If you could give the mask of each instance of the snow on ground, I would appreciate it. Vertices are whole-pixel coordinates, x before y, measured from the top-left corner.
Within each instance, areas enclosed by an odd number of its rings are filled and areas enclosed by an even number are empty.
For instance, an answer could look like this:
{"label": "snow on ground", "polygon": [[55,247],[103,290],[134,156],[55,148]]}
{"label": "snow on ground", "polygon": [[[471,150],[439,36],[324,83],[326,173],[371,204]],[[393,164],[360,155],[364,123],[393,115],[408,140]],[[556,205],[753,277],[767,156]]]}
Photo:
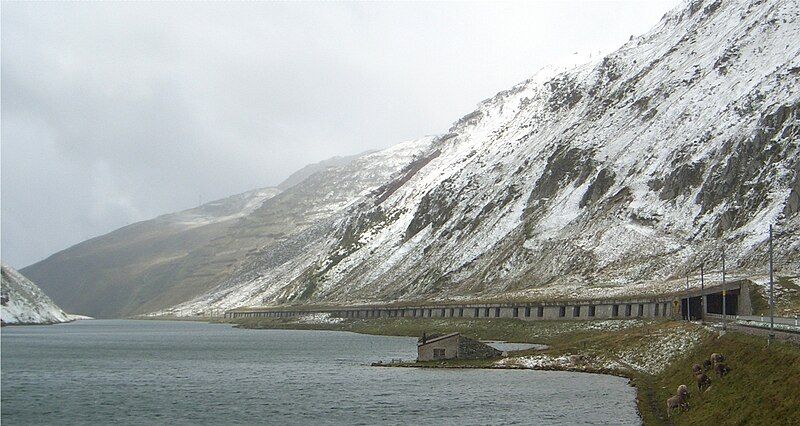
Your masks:
{"label": "snow on ground", "polygon": [[280,193],[277,188],[262,188],[235,195],[227,198],[210,202],[199,207],[168,215],[162,216],[162,218],[185,226],[195,227],[200,226],[237,219],[247,216],[263,205],[265,201]]}
{"label": "snow on ground", "polygon": [[54,305],[41,304],[20,299],[10,301],[0,309],[0,318],[3,324],[49,324],[70,321],[64,313]]}
{"label": "snow on ground", "polygon": [[315,313],[313,314],[304,315],[299,317],[296,322],[302,324],[334,324],[342,322],[345,320],[344,318],[332,317],[330,313]]}
{"label": "snow on ground", "polygon": [[[682,327],[656,329],[648,338],[627,345],[623,344],[621,349],[613,349],[608,353],[596,354],[590,349],[586,353],[574,354],[569,353],[556,356],[544,354],[540,354],[529,356],[504,358],[494,364],[498,367],[541,369],[587,370],[635,371],[650,374],[658,374],[668,366],[672,359],[688,352],[701,341],[703,330],[699,329],[688,330]],[[598,321],[585,329],[612,331],[643,325],[642,321],[615,321]]]}
{"label": "snow on ground", "polygon": [[[739,319],[735,323],[747,326],[760,328],[769,329],[770,325],[768,322],[756,321],[745,320]],[[777,322],[773,325],[775,330],[784,331],[788,331],[798,333],[800,333],[800,326],[793,325],[789,324],[779,323]]]}
{"label": "snow on ground", "polygon": [[541,369],[559,367],[569,367],[573,365],[569,354],[559,356],[543,355],[538,355],[519,357],[505,358],[496,362],[494,366],[513,367],[535,369]]}
{"label": "snow on ground", "polygon": [[673,329],[659,329],[648,338],[645,345],[625,348],[614,353],[614,358],[619,359],[622,364],[630,367],[631,369],[650,374],[657,374],[664,370],[672,359],[688,352],[702,340],[699,332],[691,332],[682,328]]}
{"label": "snow on ground", "polygon": [[594,370],[601,369],[621,372],[627,368],[623,365],[614,361],[608,361],[600,358],[588,357],[584,355],[570,354],[566,354],[555,356],[542,354],[529,356],[507,358],[497,361],[494,365],[498,367],[549,370]]}
{"label": "snow on ground", "polygon": [[586,330],[601,331],[616,331],[636,327],[640,327],[646,323],[642,320],[635,319],[631,320],[606,320],[590,321],[585,323],[583,328]]}
{"label": "snow on ground", "polygon": [[91,320],[95,319],[95,318],[88,316],[77,314],[67,314],[67,316],[70,321],[83,320]]}

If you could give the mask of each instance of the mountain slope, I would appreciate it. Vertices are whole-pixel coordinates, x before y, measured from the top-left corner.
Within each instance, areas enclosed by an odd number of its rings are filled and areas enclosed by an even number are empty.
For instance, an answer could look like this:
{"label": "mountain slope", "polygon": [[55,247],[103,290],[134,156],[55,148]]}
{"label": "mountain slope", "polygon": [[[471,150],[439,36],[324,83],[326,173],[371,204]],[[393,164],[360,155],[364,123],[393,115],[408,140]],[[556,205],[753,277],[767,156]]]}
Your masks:
{"label": "mountain slope", "polygon": [[22,269],[24,274],[34,280],[60,305],[69,311],[85,313],[95,317],[111,317],[129,315],[142,308],[156,309],[164,304],[177,303],[211,288],[207,283],[227,265],[236,260],[237,252],[209,250],[208,246],[212,241],[225,236],[238,219],[249,214],[280,191],[273,188],[264,188],[212,202],[196,208],[129,225],[105,235],[88,240],[55,254],[40,262]]}
{"label": "mountain slope", "polygon": [[316,163],[310,164],[293,173],[277,186],[280,190],[284,191],[294,186],[315,174],[333,168],[345,166],[360,157],[373,153],[374,151],[367,151],[363,153],[350,156],[338,156]]}
{"label": "mountain slope", "polygon": [[0,322],[4,325],[27,324],[50,324],[66,322],[70,320],[67,314],[57,306],[33,283],[17,271],[6,264],[2,264],[0,270],[2,277],[2,306],[0,306]]}
{"label": "mountain slope", "polygon": [[776,244],[776,263],[790,273],[799,260],[800,162],[800,43],[799,5],[792,1],[716,1],[691,1],[667,14],[657,27],[599,61],[564,72],[544,70],[532,78],[479,104],[479,108],[459,121],[397,179],[363,198],[344,214],[332,218],[313,233],[284,241],[289,253],[275,249],[252,254],[221,287],[169,311],[180,314],[210,307],[303,302],[341,303],[472,297],[595,297],[677,289],[682,277],[706,261],[708,271],[719,267],[721,246],[727,246],[728,266],[737,274],[764,274],[767,226],[774,222],[784,235]]}
{"label": "mountain slope", "polygon": [[65,309],[86,313],[94,317],[118,317],[139,314],[160,309],[191,299],[212,289],[227,278],[247,254],[278,243],[347,207],[352,200],[385,181],[414,157],[416,152],[427,147],[428,139],[424,138],[388,154],[341,157],[310,166],[310,170],[302,170],[279,186],[286,189],[266,188],[252,191],[209,203],[196,208],[133,224],[69,248],[22,270],[28,276],[35,280]]}

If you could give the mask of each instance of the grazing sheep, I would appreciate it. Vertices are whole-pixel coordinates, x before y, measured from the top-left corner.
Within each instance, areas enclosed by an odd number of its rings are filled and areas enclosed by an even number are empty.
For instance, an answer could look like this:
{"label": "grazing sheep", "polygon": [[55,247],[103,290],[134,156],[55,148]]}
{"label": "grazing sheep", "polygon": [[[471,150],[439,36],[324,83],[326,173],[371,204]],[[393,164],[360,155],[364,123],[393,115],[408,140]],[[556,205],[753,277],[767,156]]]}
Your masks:
{"label": "grazing sheep", "polygon": [[670,417],[673,409],[678,408],[682,410],[680,411],[685,411],[689,409],[689,406],[687,400],[689,395],[688,392],[688,388],[684,385],[678,386],[678,394],[667,399],[666,403],[667,407],[668,417]]}
{"label": "grazing sheep", "polygon": [[697,386],[700,392],[701,391],[702,392],[704,388],[706,388],[710,387],[711,383],[711,381],[709,377],[704,373],[700,372],[696,374],[696,376]]}
{"label": "grazing sheep", "polygon": [[570,355],[569,359],[572,364],[577,365],[584,365],[588,362],[586,356],[582,355]]}
{"label": "grazing sheep", "polygon": [[723,362],[725,361],[725,357],[723,355],[716,353],[712,353],[712,354],[710,357],[710,361],[714,364],[718,363]]}
{"label": "grazing sheep", "polygon": [[724,363],[722,362],[718,362],[720,363],[716,363],[714,367],[715,371],[720,378],[724,377],[727,374],[731,371],[729,367]]}
{"label": "grazing sheep", "polygon": [[671,414],[674,409],[677,408],[683,409],[684,404],[686,403],[683,397],[679,395],[676,395],[671,397],[666,400],[668,418],[671,417]]}
{"label": "grazing sheep", "polygon": [[692,372],[696,375],[699,373],[700,373],[703,371],[701,366],[698,364],[693,364],[692,368]]}
{"label": "grazing sheep", "polygon": [[712,361],[708,359],[707,359],[703,361],[703,370],[705,371],[709,371],[712,369],[713,365]]}

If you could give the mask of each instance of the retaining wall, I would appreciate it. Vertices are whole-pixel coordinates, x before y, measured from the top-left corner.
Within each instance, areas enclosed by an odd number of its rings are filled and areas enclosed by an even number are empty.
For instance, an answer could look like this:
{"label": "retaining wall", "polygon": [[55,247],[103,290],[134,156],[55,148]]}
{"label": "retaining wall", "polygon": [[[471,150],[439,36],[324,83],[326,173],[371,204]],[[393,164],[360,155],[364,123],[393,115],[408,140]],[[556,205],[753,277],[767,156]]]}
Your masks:
{"label": "retaining wall", "polygon": [[244,308],[232,310],[225,313],[225,318],[247,318],[254,317],[273,318],[292,317],[318,313],[327,313],[335,317],[348,318],[513,318],[524,320],[584,320],[626,318],[648,318],[673,317],[681,313],[675,309],[674,299],[658,299],[654,300],[608,301],[550,304],[482,304],[434,305],[399,307],[373,306],[286,310],[278,308]]}
{"label": "retaining wall", "polygon": [[[335,317],[348,318],[512,318],[531,321],[542,320],[581,320],[643,318],[681,318],[681,300],[690,297],[703,297],[702,311],[707,311],[706,299],[708,295],[721,293],[721,286],[713,286],[701,289],[695,288],[687,291],[648,298],[615,299],[551,302],[490,303],[435,303],[420,305],[395,306],[380,305],[376,306],[328,307],[286,307],[239,308],[225,312],[225,318],[276,318],[293,317],[317,313],[327,313]],[[728,291],[738,290],[739,314],[748,314],[752,311],[749,284],[745,281],[739,281],[725,286]],[[707,312],[703,312],[703,317],[711,315]]]}

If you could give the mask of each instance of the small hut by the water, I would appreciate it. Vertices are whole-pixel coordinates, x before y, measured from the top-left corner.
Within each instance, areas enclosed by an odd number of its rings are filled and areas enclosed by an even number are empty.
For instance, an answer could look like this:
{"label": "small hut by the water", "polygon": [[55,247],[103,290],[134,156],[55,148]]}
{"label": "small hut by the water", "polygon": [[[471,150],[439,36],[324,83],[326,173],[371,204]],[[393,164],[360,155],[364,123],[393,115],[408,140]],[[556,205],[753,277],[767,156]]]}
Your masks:
{"label": "small hut by the water", "polygon": [[481,342],[464,336],[457,332],[456,333],[423,335],[418,342],[418,361],[426,361],[452,359],[478,359],[493,358],[501,356],[502,352],[492,347]]}

